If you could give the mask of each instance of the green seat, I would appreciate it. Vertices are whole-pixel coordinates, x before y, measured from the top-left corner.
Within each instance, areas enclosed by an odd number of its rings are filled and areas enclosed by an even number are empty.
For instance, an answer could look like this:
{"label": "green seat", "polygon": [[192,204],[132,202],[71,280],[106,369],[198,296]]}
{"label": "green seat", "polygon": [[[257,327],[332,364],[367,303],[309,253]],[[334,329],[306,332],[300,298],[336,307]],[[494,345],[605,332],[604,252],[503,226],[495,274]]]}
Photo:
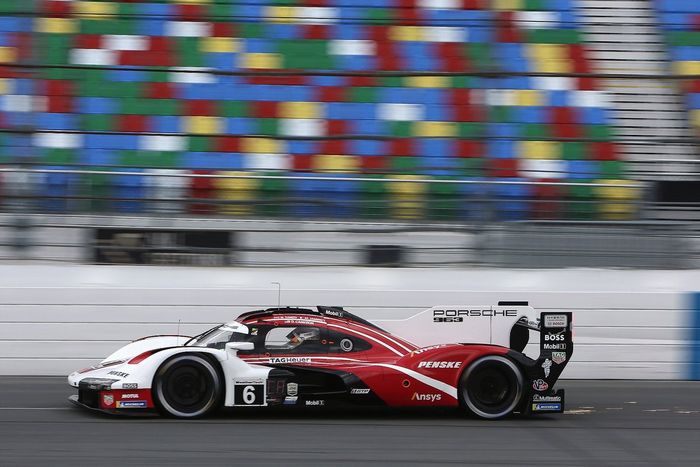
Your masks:
{"label": "green seat", "polygon": [[[288,194],[289,190],[289,181],[282,179],[262,179],[260,187],[257,196],[257,203],[255,203],[255,210],[258,215],[276,217],[284,217],[289,210],[288,206],[285,202],[289,198]],[[264,175],[281,175],[277,172],[272,173],[267,173]]]}
{"label": "green seat", "polygon": [[[590,220],[595,218],[597,210],[597,202],[595,196],[593,187],[585,185],[568,186],[568,200],[569,200],[567,212],[569,218],[581,220]],[[583,183],[589,183],[589,181],[576,180],[572,180],[572,182]]]}
{"label": "green seat", "polygon": [[[360,203],[360,216],[364,218],[375,219],[385,219],[390,215],[389,204],[389,191],[387,182],[379,181],[365,181],[360,183],[360,191],[359,195]],[[378,180],[382,180],[383,176],[367,176]]]}
{"label": "green seat", "polygon": [[[457,218],[461,206],[462,200],[460,196],[460,189],[458,184],[444,183],[432,183],[428,185],[428,217],[432,219],[441,220],[451,220]],[[448,181],[451,178],[441,178]]]}

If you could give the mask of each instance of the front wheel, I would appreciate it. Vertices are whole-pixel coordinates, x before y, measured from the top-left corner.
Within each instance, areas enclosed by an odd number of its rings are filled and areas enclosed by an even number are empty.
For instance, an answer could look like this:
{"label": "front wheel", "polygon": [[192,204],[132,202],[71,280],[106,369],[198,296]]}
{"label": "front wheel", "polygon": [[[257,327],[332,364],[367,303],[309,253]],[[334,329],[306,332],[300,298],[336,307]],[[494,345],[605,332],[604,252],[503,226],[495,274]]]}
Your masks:
{"label": "front wheel", "polygon": [[523,394],[523,378],[522,373],[512,361],[504,357],[496,355],[489,355],[479,359],[470,365],[460,378],[459,391],[462,404],[478,417],[486,419],[498,419],[511,414],[521,401]]}
{"label": "front wheel", "polygon": [[203,416],[217,408],[222,394],[222,382],[218,371],[208,359],[197,355],[177,355],[164,363],[158,370],[154,379],[154,398],[159,409],[166,414],[181,418],[193,418]]}

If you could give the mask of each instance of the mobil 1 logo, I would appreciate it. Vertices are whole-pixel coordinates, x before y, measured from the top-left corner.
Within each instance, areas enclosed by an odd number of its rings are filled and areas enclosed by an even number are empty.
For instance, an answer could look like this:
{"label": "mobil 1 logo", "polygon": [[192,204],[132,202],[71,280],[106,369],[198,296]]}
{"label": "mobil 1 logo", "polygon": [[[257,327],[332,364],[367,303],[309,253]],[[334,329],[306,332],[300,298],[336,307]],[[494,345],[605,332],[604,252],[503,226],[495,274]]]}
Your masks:
{"label": "mobil 1 logo", "polygon": [[245,383],[236,383],[234,387],[234,405],[239,406],[256,406],[265,405],[265,388],[264,384],[252,383],[249,384]]}

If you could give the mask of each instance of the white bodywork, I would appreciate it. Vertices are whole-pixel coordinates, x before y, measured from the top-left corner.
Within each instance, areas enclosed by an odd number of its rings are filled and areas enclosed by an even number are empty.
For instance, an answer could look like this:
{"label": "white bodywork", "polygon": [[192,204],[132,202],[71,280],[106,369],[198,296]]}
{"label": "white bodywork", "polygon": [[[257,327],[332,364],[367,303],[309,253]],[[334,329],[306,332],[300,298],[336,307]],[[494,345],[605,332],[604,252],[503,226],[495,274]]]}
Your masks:
{"label": "white bodywork", "polygon": [[[85,369],[71,373],[67,378],[70,385],[77,388],[81,380],[88,378],[102,378],[116,380],[111,386],[111,390],[128,389],[146,389],[152,387],[155,374],[163,362],[178,354],[189,353],[209,354],[216,358],[220,364],[223,371],[225,383],[225,393],[224,406],[231,406],[236,405],[234,399],[234,388],[236,384],[264,384],[272,368],[253,364],[249,364],[236,356],[237,351],[232,349],[221,350],[212,348],[191,346],[183,346],[189,338],[184,336],[154,336],[135,341],[119,349],[91,369]],[[135,364],[130,364],[129,360],[147,351],[163,349]],[[266,397],[264,393],[255,404],[237,404],[240,405],[266,405]],[[236,322],[233,326],[246,327]]]}
{"label": "white bodywork", "polygon": [[420,312],[406,319],[394,320],[372,320],[372,322],[392,333],[423,347],[437,344],[454,343],[491,344],[505,346],[510,346],[510,334],[514,324],[523,316],[530,321],[534,321],[538,318],[534,309],[529,306],[456,305],[440,305]]}

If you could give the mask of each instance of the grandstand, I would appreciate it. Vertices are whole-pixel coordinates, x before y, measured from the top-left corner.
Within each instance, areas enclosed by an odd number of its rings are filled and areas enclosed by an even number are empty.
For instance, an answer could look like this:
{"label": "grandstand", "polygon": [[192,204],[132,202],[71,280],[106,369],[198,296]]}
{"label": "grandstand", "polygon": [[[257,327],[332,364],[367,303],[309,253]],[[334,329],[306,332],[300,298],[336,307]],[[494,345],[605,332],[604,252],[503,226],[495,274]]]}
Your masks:
{"label": "grandstand", "polygon": [[[187,0],[137,2],[41,0],[34,3],[4,2],[0,9],[0,160],[7,167],[30,167],[54,173],[3,173],[0,194],[11,204],[21,183],[34,209],[51,211],[127,212],[166,211],[200,215],[463,220],[585,219],[606,220],[637,219],[642,190],[637,182],[664,171],[649,165],[669,143],[654,143],[654,154],[634,152],[654,126],[650,117],[631,141],[629,122],[639,118],[623,108],[606,75],[617,71],[605,68],[599,43],[592,43],[591,1],[547,0]],[[694,13],[700,14],[700,7],[683,0],[655,1],[677,74],[700,75],[700,45]],[[700,127],[700,90],[697,80],[684,81],[691,123]],[[684,154],[672,156],[695,159],[695,146],[684,144]],[[684,115],[685,109],[673,107],[674,115]]]}

